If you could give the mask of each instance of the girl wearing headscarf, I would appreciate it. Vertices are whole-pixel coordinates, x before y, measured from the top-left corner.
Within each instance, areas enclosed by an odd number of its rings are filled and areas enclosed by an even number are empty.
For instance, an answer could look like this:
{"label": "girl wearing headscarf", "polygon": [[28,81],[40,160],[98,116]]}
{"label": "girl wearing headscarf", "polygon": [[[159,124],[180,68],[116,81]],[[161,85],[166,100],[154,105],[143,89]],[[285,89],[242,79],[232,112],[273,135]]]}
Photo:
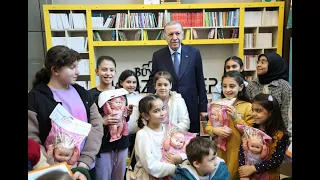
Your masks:
{"label": "girl wearing headscarf", "polygon": [[288,111],[291,98],[292,94],[292,88],[287,80],[288,76],[287,70],[288,70],[284,60],[279,54],[272,52],[268,52],[270,53],[259,54],[256,67],[257,73],[257,78],[251,81],[247,87],[247,91],[248,95],[251,100],[259,93],[270,94],[278,100],[281,110],[281,114],[285,124],[286,128],[288,128]]}

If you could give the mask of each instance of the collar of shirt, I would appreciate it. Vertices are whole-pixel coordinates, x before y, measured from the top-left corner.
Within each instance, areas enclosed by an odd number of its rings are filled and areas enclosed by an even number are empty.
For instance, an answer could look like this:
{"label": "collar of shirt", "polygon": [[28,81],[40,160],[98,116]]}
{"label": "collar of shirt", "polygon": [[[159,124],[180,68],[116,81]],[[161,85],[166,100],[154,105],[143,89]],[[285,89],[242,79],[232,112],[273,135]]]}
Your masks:
{"label": "collar of shirt", "polygon": [[[175,51],[170,48],[170,46],[168,46],[169,48],[170,53],[172,56]],[[179,54],[180,56],[181,52],[181,43],[180,46],[177,51]]]}

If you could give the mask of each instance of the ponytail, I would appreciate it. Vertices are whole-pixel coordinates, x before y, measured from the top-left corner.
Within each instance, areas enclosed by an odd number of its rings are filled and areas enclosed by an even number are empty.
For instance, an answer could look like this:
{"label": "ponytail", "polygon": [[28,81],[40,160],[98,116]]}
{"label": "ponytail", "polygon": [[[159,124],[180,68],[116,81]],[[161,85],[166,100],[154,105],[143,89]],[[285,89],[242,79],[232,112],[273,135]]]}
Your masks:
{"label": "ponytail", "polygon": [[140,113],[138,120],[137,119],[138,126],[141,130],[145,125],[142,119],[142,117]]}
{"label": "ponytail", "polygon": [[76,51],[65,46],[61,45],[51,47],[46,54],[44,63],[44,67],[37,72],[35,76],[32,85],[33,83],[33,88],[39,84],[41,83],[45,83],[45,84],[49,83],[52,74],[51,73],[51,69],[54,68],[57,70],[65,66],[69,66],[73,64],[75,61],[79,61],[80,59],[80,54]]}
{"label": "ponytail", "polygon": [[138,120],[137,119],[138,126],[139,128],[143,128],[145,125],[142,119],[143,119],[142,114],[143,113],[144,113],[148,114],[149,112],[152,108],[152,102],[157,99],[161,99],[156,95],[153,94],[149,95],[148,95],[142,98],[139,102],[139,110],[140,114]]}
{"label": "ponytail", "polygon": [[50,76],[47,70],[44,67],[38,71],[37,72],[35,75],[34,79],[32,85],[33,83],[33,88],[41,83],[45,83],[45,84],[49,83],[50,79]]}

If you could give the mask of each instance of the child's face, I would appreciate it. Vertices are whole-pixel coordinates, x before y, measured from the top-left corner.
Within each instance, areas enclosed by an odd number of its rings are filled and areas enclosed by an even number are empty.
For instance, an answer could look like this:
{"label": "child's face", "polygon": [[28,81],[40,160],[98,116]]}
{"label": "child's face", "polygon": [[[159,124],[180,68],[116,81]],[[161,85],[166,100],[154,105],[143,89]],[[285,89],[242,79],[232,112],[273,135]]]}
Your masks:
{"label": "child's face", "polygon": [[183,148],[185,140],[184,135],[181,133],[176,133],[171,139],[172,142],[174,147],[178,149],[179,149]]}
{"label": "child's face", "polygon": [[134,92],[137,86],[137,80],[135,76],[131,76],[127,77],[124,81],[123,80],[120,84],[122,87],[130,93]]}
{"label": "child's face", "polygon": [[114,78],[115,72],[115,66],[113,62],[109,60],[103,60],[96,70],[96,75],[99,76],[100,82],[101,83],[108,85],[111,84]]}
{"label": "child's face", "polygon": [[155,87],[156,93],[161,99],[167,99],[169,96],[170,91],[172,86],[171,87],[171,83],[165,78],[161,77],[156,81]]}
{"label": "child's face", "polygon": [[235,61],[231,59],[232,60],[227,61],[225,65],[226,71],[227,72],[231,71],[235,71],[242,72],[243,71],[243,67],[241,68],[239,64]]}
{"label": "child's face", "polygon": [[145,118],[147,122],[148,120],[148,125],[153,124],[160,124],[165,120],[166,114],[166,110],[164,106],[163,101],[161,99],[157,98],[151,103],[152,105],[152,107],[149,112]]}
{"label": "child's face", "polygon": [[222,90],[225,97],[230,100],[230,99],[235,98],[237,98],[238,94],[239,91],[242,90],[243,86],[244,86],[243,83],[240,87],[239,85],[235,80],[233,77],[226,77],[223,79],[222,86]]}
{"label": "child's face", "polygon": [[271,112],[269,112],[262,106],[256,103],[252,103],[252,116],[255,121],[256,124],[264,124],[271,115]]}
{"label": "child's face", "polygon": [[78,76],[80,75],[80,72],[78,68],[78,61],[75,61],[72,65],[68,66],[64,66],[59,69],[55,72],[54,71],[54,75],[56,75],[61,83],[62,84],[64,85],[75,84]]}
{"label": "child's face", "polygon": [[111,108],[121,108],[122,104],[122,102],[121,98],[115,98],[111,100]]}
{"label": "child's face", "polygon": [[218,161],[216,157],[217,157],[217,153],[210,149],[209,154],[209,155],[203,157],[202,162],[198,164],[196,168],[197,168],[198,173],[202,173],[200,174],[205,175],[210,174],[214,172],[218,164]]}

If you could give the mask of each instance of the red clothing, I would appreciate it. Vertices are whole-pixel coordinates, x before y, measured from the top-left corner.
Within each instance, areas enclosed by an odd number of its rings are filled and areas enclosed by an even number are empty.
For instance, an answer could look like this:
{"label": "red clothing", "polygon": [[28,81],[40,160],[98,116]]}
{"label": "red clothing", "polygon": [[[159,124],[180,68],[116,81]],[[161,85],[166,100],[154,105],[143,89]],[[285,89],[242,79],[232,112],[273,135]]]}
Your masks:
{"label": "red clothing", "polygon": [[40,147],[39,143],[32,139],[28,138],[28,160],[30,160],[32,164],[32,166],[36,165],[38,162],[40,158]]}

